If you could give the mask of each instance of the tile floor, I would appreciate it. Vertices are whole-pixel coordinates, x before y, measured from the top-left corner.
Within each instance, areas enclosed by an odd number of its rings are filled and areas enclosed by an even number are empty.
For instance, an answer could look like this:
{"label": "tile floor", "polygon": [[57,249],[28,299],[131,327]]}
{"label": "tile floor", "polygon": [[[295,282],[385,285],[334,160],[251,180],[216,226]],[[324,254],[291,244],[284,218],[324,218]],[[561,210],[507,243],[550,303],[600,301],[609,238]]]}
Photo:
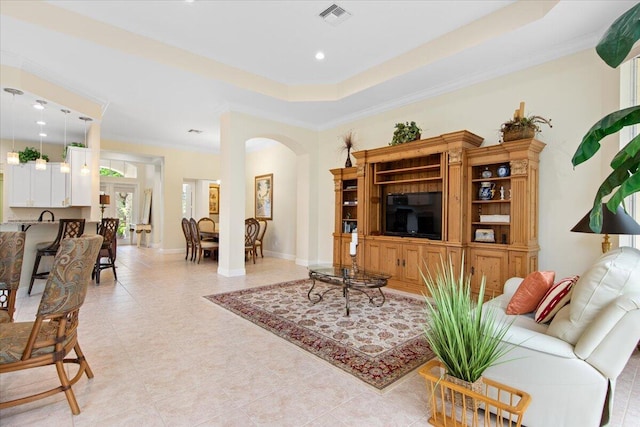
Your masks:
{"label": "tile floor", "polygon": [[[291,262],[272,258],[259,259],[255,265],[247,262],[247,276],[227,279],[216,274],[217,265],[207,258],[199,265],[184,260],[184,255],[168,254],[152,249],[121,246],[118,250],[118,282],[107,269],[102,274],[100,285],[91,284],[81,314],[79,341],[96,376],[93,380],[82,379],[73,387],[83,413],[73,417],[63,394],[28,404],[0,411],[0,426],[373,426],[427,426],[424,381],[415,371],[382,393],[310,354],[202,298],[205,295],[306,277],[306,269]],[[638,426],[640,420],[640,353],[636,351],[617,383],[613,426]],[[35,385],[56,384],[55,368],[49,367],[36,372],[6,374],[0,377],[0,391],[3,401],[15,393],[27,391]],[[17,300],[17,321],[33,320],[44,284],[38,281],[30,298],[23,289]]]}

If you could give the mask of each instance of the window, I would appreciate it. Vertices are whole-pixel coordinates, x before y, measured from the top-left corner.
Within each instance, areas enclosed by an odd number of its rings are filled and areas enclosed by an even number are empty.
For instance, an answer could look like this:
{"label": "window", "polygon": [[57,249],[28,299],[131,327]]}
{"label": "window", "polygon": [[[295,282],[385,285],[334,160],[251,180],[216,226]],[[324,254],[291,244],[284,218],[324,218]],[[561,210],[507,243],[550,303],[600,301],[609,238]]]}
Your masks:
{"label": "window", "polygon": [[137,178],[137,167],[135,164],[124,161],[116,160],[104,159],[100,159],[100,175],[103,176],[121,177],[130,178]]}
{"label": "window", "polygon": [[182,216],[186,218],[190,218],[194,216],[194,193],[195,183],[191,181],[184,181],[182,187]]}

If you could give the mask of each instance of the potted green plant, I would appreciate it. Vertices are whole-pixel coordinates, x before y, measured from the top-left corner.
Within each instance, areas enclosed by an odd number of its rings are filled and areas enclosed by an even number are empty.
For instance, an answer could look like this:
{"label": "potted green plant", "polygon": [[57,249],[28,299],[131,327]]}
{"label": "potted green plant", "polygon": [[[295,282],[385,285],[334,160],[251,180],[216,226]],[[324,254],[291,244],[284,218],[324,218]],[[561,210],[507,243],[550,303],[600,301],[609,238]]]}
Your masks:
{"label": "potted green plant", "polygon": [[34,161],[41,158],[48,162],[49,160],[48,155],[41,155],[40,151],[33,147],[26,147],[23,151],[19,151],[19,159],[20,163],[25,163],[29,161]]}
{"label": "potted green plant", "polygon": [[[614,193],[606,204],[610,212],[615,212],[627,196],[640,191],[640,135],[636,135],[631,141],[616,154],[610,164],[612,171],[601,184],[595,196],[590,216],[590,228],[596,233],[600,233],[602,226],[602,200],[606,195]],[[640,39],[640,4],[636,4],[613,23],[596,46],[597,53],[610,67],[615,68],[623,62],[636,42]],[[640,104],[625,109],[612,112],[601,119],[592,126],[583,138],[572,159],[572,164],[576,166],[590,159],[600,149],[600,141],[607,136],[615,133],[625,127],[640,124]]]}
{"label": "potted green plant", "polygon": [[65,146],[63,150],[63,154],[62,158],[65,159],[67,158],[67,151],[68,147],[78,147],[85,148],[85,144],[83,143],[75,142],[71,142]]}
{"label": "potted green plant", "polygon": [[[502,343],[502,339],[510,327],[511,323],[498,319],[496,311],[490,306],[483,308],[485,285],[485,277],[481,279],[480,290],[476,300],[471,295],[470,275],[465,276],[464,267],[460,267],[460,274],[456,275],[452,260],[450,258],[447,265],[442,259],[434,275],[427,269],[427,273],[422,276],[430,297],[425,297],[426,305],[426,320],[425,335],[430,347],[447,370],[443,381],[449,381],[480,393],[482,389],[482,373],[512,348]],[[461,265],[465,265],[463,256]]]}
{"label": "potted green plant", "polygon": [[524,116],[519,114],[517,109],[513,118],[501,124],[502,140],[504,142],[521,139],[532,138],[541,131],[540,124],[545,124],[552,128],[551,119],[547,119],[541,116],[535,115]]}
{"label": "potted green plant", "polygon": [[392,141],[388,144],[392,146],[409,142],[420,139],[421,135],[421,129],[416,125],[415,121],[410,121],[412,122],[398,123],[395,124],[395,130],[393,134]]}

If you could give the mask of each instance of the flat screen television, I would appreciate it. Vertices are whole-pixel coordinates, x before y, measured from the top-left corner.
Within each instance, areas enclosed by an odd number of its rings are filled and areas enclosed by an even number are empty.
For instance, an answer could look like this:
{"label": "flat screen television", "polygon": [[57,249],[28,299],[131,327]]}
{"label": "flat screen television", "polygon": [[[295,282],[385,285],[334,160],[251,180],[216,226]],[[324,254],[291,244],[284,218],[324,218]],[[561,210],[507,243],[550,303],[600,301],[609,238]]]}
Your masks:
{"label": "flat screen television", "polygon": [[414,193],[389,193],[386,197],[386,202],[384,206],[385,211],[383,216],[384,220],[384,234],[397,236],[426,238],[434,240],[442,240],[442,192],[418,192]]}

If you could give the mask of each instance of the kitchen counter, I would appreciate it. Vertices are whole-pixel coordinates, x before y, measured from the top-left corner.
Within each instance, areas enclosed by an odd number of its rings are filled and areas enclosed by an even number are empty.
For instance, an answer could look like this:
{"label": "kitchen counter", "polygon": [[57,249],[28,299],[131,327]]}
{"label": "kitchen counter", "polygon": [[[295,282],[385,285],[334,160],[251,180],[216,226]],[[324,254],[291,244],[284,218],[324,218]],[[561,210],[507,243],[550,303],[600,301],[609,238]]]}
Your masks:
{"label": "kitchen counter", "polygon": [[[47,220],[39,221],[31,219],[10,219],[0,225],[0,231],[26,231],[25,246],[20,281],[20,287],[28,288],[36,255],[36,245],[43,242],[52,242],[57,236],[59,221],[55,221]],[[86,220],[84,232],[85,235],[93,235],[97,233],[97,224],[101,221],[97,220]],[[44,280],[36,280],[32,293],[32,295],[39,297],[44,287]],[[43,257],[39,270],[46,271],[51,267],[53,257]]]}

